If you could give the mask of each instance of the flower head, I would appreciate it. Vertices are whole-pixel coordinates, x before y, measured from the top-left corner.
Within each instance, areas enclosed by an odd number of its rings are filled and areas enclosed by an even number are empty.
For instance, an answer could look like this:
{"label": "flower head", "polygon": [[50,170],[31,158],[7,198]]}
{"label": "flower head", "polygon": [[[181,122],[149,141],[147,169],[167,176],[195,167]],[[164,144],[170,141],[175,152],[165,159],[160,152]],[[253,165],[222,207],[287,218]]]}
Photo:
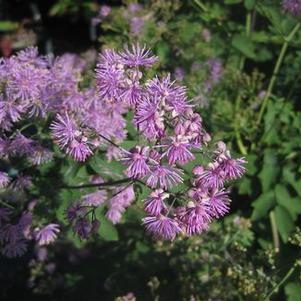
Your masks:
{"label": "flower head", "polygon": [[57,235],[60,231],[59,226],[58,224],[50,224],[44,227],[36,233],[36,239],[38,243],[40,246],[45,245],[47,245],[55,241],[57,237]]}
{"label": "flower head", "polygon": [[163,200],[169,197],[170,196],[161,189],[156,189],[158,190],[153,191],[149,197],[145,200],[144,207],[146,212],[150,215],[155,216],[159,215],[162,211],[162,210],[167,208]]}
{"label": "flower head", "polygon": [[175,239],[176,235],[182,231],[177,221],[168,217],[164,215],[159,215],[155,216],[148,216],[144,218],[143,219],[143,223],[145,226],[147,231],[155,237],[155,238],[160,239],[167,240],[171,240]]}
{"label": "flower head", "polygon": [[121,58],[121,62],[125,65],[131,67],[135,67],[142,66],[149,67],[155,63],[158,59],[157,57],[151,55],[151,51],[145,46],[141,48],[138,43],[137,45],[132,45],[132,47],[131,48],[127,48],[122,52],[120,54]]}
{"label": "flower head", "polygon": [[141,178],[145,176],[150,170],[150,169],[147,163],[148,157],[148,148],[146,147],[142,147],[136,146],[135,148],[131,149],[129,153],[123,158],[123,160],[128,166],[126,172],[129,177],[136,178]]}

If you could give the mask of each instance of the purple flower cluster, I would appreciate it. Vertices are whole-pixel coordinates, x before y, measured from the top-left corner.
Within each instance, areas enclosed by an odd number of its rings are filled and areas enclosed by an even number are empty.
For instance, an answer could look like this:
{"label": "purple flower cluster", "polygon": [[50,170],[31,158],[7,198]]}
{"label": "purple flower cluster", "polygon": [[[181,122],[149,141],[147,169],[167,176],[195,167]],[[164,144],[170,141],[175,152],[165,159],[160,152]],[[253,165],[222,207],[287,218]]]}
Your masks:
{"label": "purple flower cluster", "polygon": [[[134,115],[133,122],[139,132],[145,139],[130,150],[123,150],[121,160],[127,167],[125,174],[134,181],[139,181],[155,190],[145,202],[145,210],[148,216],[143,219],[146,229],[156,237],[164,239],[174,239],[179,232],[189,236],[200,233],[208,228],[210,222],[215,218],[219,218],[228,212],[230,202],[227,191],[224,187],[229,180],[234,180],[242,176],[245,170],[244,165],[245,159],[233,159],[223,142],[219,142],[216,149],[213,153],[207,167],[197,166],[194,170],[195,178],[192,182],[189,190],[180,197],[172,194],[168,190],[183,182],[184,171],[180,168],[195,159],[195,152],[206,147],[211,139],[203,127],[201,117],[195,112],[187,99],[185,87],[179,86],[172,82],[169,75],[162,78],[156,77],[151,80],[143,80],[143,68],[148,68],[157,60],[149,51],[137,45],[120,53],[108,49],[100,58],[96,73],[99,93],[104,100],[110,100],[114,103],[124,104],[133,110]],[[217,81],[220,76],[220,63],[215,61],[210,64],[212,81]],[[187,206],[175,206],[174,203],[182,203],[183,199]],[[121,219],[117,213],[117,220]],[[109,212],[107,216],[112,216]]]}
{"label": "purple flower cluster", "polygon": [[301,1],[299,0],[283,0],[282,4],[283,8],[283,10],[287,12],[293,16],[298,16],[301,12]]}
{"label": "purple flower cluster", "polygon": [[33,230],[32,225],[32,213],[26,210],[22,212],[21,216],[17,220],[14,216],[12,209],[2,207],[0,210],[0,244],[2,248],[2,254],[9,258],[22,256],[27,250],[28,244],[29,241],[33,240],[39,245],[46,245],[51,243],[55,241],[59,232],[60,232],[59,225],[55,224],[50,224],[46,226],[41,229],[37,229]]}
{"label": "purple flower cluster", "polygon": [[[96,213],[97,208],[105,208],[106,216],[113,224],[120,222],[123,214],[135,199],[134,183],[144,185],[153,190],[145,201],[144,206],[147,216],[143,219],[146,229],[157,238],[170,240],[180,234],[189,236],[200,233],[208,228],[211,221],[228,213],[230,201],[225,186],[228,181],[237,179],[243,175],[245,160],[232,158],[224,143],[219,142],[213,152],[208,148],[211,138],[204,128],[201,116],[193,110],[193,106],[187,96],[185,87],[176,85],[169,75],[147,79],[144,72],[159,60],[148,49],[137,44],[118,52],[108,49],[100,54],[96,70],[96,83],[84,89],[79,88],[85,66],[84,60],[71,54],[66,54],[59,58],[40,57],[35,48],[30,48],[0,62],[0,156],[9,161],[13,157],[25,157],[30,165],[39,165],[52,159],[53,155],[50,143],[50,136],[62,151],[77,161],[84,162],[98,150],[104,151],[108,160],[118,160],[124,165],[126,178],[111,187],[107,182],[115,179],[105,173],[92,176],[88,187],[98,187],[97,189],[84,195],[67,209],[66,216],[74,232],[82,239],[86,239],[92,234],[97,232],[101,222]],[[0,217],[1,241],[5,245],[4,250],[12,250],[12,244],[20,243],[20,250],[25,250],[26,240],[20,235],[22,227],[8,221],[9,216],[4,212]],[[0,189],[13,188],[18,190],[29,187],[32,183],[29,176],[21,173],[16,176],[5,170],[0,170]],[[40,245],[45,245],[55,241],[60,230],[58,224],[49,224],[41,228],[39,222],[31,236]],[[137,129],[131,135],[134,145],[131,149],[125,149],[119,145],[128,137],[126,116],[132,116],[132,125]],[[196,162],[197,154],[206,151],[207,162],[201,166]],[[218,80],[220,67],[212,65],[212,81]],[[187,190],[180,193],[170,192],[179,185],[184,185],[184,178]],[[193,170],[193,179],[189,185],[186,184],[191,177],[191,166],[190,162],[197,166]],[[26,132],[28,127],[34,127],[38,134],[31,135],[31,131]],[[38,122],[44,125],[40,129],[34,125]],[[44,138],[50,148],[45,148]],[[12,251],[2,251],[10,256]]]}

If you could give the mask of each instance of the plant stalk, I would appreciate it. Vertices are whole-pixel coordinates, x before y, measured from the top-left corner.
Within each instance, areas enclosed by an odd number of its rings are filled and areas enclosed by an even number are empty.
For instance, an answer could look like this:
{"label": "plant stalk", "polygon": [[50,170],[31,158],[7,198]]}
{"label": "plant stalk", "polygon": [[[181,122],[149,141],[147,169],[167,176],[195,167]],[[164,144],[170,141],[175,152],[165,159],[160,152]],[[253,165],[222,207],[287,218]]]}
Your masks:
{"label": "plant stalk", "polygon": [[277,227],[275,216],[275,215],[274,211],[271,211],[269,215],[270,221],[271,226],[272,230],[273,239],[275,252],[278,253],[280,250],[280,244],[278,232]]}
{"label": "plant stalk", "polygon": [[259,125],[262,119],[264,111],[265,111],[267,104],[269,98],[273,90],[275,82],[279,73],[280,68],[282,64],[284,58],[290,42],[294,36],[300,28],[301,24],[297,23],[294,27],[290,33],[285,39],[280,52],[275,66],[273,72],[272,76],[269,83],[268,88],[265,94],[260,110],[256,124]]}
{"label": "plant stalk", "polygon": [[292,267],[282,279],[279,283],[275,286],[274,287],[264,300],[265,301],[269,301],[271,296],[276,292],[277,292],[282,285],[294,272],[298,264],[297,265],[297,261]]}

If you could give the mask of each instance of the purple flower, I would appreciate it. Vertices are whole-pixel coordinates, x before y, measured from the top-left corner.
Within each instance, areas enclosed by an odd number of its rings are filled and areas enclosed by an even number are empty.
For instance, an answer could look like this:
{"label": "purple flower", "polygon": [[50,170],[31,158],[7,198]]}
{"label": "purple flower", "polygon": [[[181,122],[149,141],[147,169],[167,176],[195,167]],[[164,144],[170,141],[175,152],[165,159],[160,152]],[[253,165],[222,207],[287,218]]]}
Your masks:
{"label": "purple flower", "polygon": [[35,148],[35,143],[33,140],[26,137],[20,133],[16,133],[18,134],[11,140],[9,147],[9,151],[13,153],[14,154],[22,156],[22,155],[26,155],[30,156],[33,155]]}
{"label": "purple flower", "polygon": [[87,208],[82,206],[83,205],[79,202],[76,202],[69,207],[68,208],[66,212],[66,216],[69,222],[72,222],[78,218],[80,218],[84,217],[87,211]]}
{"label": "purple flower", "polygon": [[118,223],[121,221],[122,215],[126,208],[131,205],[135,198],[135,194],[134,192],[133,185],[128,186],[130,187],[119,187],[115,192],[113,197],[109,200],[108,204],[109,208],[106,214],[106,217],[114,224]]}
{"label": "purple flower", "polygon": [[182,231],[177,221],[166,216],[162,215],[157,215],[159,216],[148,216],[142,219],[143,223],[143,225],[145,225],[147,231],[155,237],[155,238],[160,239],[167,240],[171,240],[175,239],[176,235],[182,232]]}
{"label": "purple flower", "polygon": [[224,184],[225,180],[225,174],[223,170],[218,163],[219,162],[213,162],[215,163],[210,163],[207,170],[202,173],[197,179],[197,186],[201,185],[202,186],[209,188],[222,188]]}
{"label": "purple flower", "polygon": [[219,191],[215,190],[210,195],[209,202],[211,215],[217,218],[218,218],[225,215],[229,211],[229,207],[230,201],[228,197],[228,192],[223,190]]}
{"label": "purple flower", "polygon": [[210,208],[207,203],[201,202],[202,203],[192,204],[188,204],[188,208],[187,208],[186,212],[180,219],[184,226],[186,230],[186,234],[190,236],[195,234],[199,234],[205,230],[208,229],[208,224],[211,222],[212,218],[210,214]]}
{"label": "purple flower", "polygon": [[107,195],[106,191],[102,190],[97,190],[99,191],[93,192],[88,194],[83,197],[83,201],[82,204],[86,206],[90,206],[97,207],[101,205],[105,202]]}
{"label": "purple flower", "polygon": [[232,180],[240,178],[244,174],[246,169],[245,168],[243,165],[246,164],[246,160],[243,158],[234,159],[229,157],[225,159],[221,165],[221,169],[222,169],[224,173],[226,178]]}
{"label": "purple flower", "polygon": [[128,104],[131,106],[134,106],[140,103],[142,99],[144,92],[137,82],[135,83],[133,83],[129,80],[131,84],[127,87],[125,88],[123,93],[121,95],[122,99]]}
{"label": "purple flower", "polygon": [[102,5],[100,8],[99,15],[103,17],[107,17],[111,12],[112,8],[110,6],[106,5]]}
{"label": "purple flower", "polygon": [[67,113],[63,116],[57,114],[56,119],[50,126],[50,128],[55,139],[61,148],[65,148],[66,147],[74,140],[75,136],[80,135],[81,133],[77,131],[77,128],[74,120],[70,118],[68,114]]}
{"label": "purple flower", "polygon": [[181,176],[183,173],[181,170],[176,168],[169,165],[154,164],[156,165],[150,167],[150,171],[148,175],[147,183],[150,187],[155,188],[158,186],[164,189],[171,188],[179,183],[183,183],[183,180]]}
{"label": "purple flower", "polygon": [[298,16],[301,12],[301,1],[299,0],[283,0],[282,4],[283,8],[283,10],[289,13],[293,16]]}
{"label": "purple flower", "polygon": [[134,36],[138,36],[142,33],[143,27],[145,22],[143,17],[134,16],[136,17],[132,17],[130,21],[130,31]]}
{"label": "purple flower", "polygon": [[137,146],[133,148],[128,153],[122,160],[128,165],[128,167],[126,171],[127,175],[132,178],[142,178],[148,173],[149,173],[150,169],[147,163],[148,159],[148,147],[143,147]]}
{"label": "purple flower", "polygon": [[145,210],[149,215],[156,216],[160,214],[161,212],[167,208],[163,200],[169,197],[169,194],[164,192],[164,190],[162,189],[158,189],[154,191],[153,191],[149,197],[145,200],[144,205]]}
{"label": "purple flower", "polygon": [[174,81],[171,81],[170,74],[165,77],[161,79],[157,77],[147,82],[148,92],[151,94],[161,98],[161,102],[165,110],[172,113],[172,117],[176,116],[183,113],[189,107],[186,101],[186,88],[182,86],[177,86]]}
{"label": "purple flower", "polygon": [[10,181],[10,177],[6,174],[8,173],[2,172],[0,172],[0,189],[7,187]]}
{"label": "purple flower", "polygon": [[32,213],[24,211],[22,214],[21,218],[20,218],[18,223],[20,230],[25,238],[30,239],[32,234],[31,231],[32,217]]}
{"label": "purple flower", "polygon": [[142,5],[138,3],[130,3],[128,7],[128,9],[131,13],[135,13],[141,10],[142,9]]}
{"label": "purple flower", "polygon": [[106,50],[101,54],[99,56],[98,63],[96,67],[96,76],[98,91],[100,96],[105,99],[114,100],[120,102],[119,97],[122,92],[122,88],[124,84],[124,67],[121,61],[121,57],[115,52],[111,50]]}
{"label": "purple flower", "polygon": [[222,74],[223,70],[221,61],[218,59],[210,59],[205,63],[209,68],[209,76],[205,83],[205,88],[206,92],[210,91],[212,88],[212,86],[219,82],[222,76]]}
{"label": "purple flower", "polygon": [[120,222],[122,217],[122,213],[126,210],[121,206],[117,205],[111,205],[106,214],[107,219],[108,219],[114,224],[116,224]]}
{"label": "purple flower", "polygon": [[58,224],[49,224],[37,232],[35,237],[37,241],[40,246],[45,245],[47,245],[55,241],[57,237],[57,235],[60,231],[59,226]]}
{"label": "purple flower", "polygon": [[185,76],[185,72],[183,68],[179,67],[176,67],[174,71],[174,75],[177,80],[179,81],[183,81]]}
{"label": "purple flower", "polygon": [[169,164],[179,163],[181,164],[185,164],[195,158],[194,156],[189,149],[190,148],[190,144],[185,136],[181,135],[176,135],[178,136],[171,137],[171,144],[167,146],[167,151],[166,149],[165,155],[167,156]]}
{"label": "purple flower", "polygon": [[149,67],[155,63],[159,59],[156,57],[151,55],[151,51],[144,46],[142,49],[138,44],[135,45],[131,45],[133,46],[131,48],[127,48],[122,52],[120,54],[121,58],[121,62],[125,65],[131,67],[137,67],[142,66]]}
{"label": "purple flower", "polygon": [[87,219],[83,218],[81,218],[76,221],[73,227],[73,229],[74,233],[78,235],[81,239],[88,239],[92,229],[92,225],[91,224]]}
{"label": "purple flower", "polygon": [[19,257],[23,255],[24,255],[27,250],[27,242],[24,240],[19,240],[17,241],[8,243],[3,247],[2,252],[3,255],[9,258]]}
{"label": "purple flower", "polygon": [[134,118],[134,123],[138,128],[148,139],[152,139],[162,137],[164,134],[164,129],[165,127],[163,118],[164,112],[159,110],[159,104],[160,106],[159,100],[156,95],[149,97],[145,97],[137,107]]}
{"label": "purple flower", "polygon": [[22,235],[20,227],[18,224],[7,224],[1,229],[0,236],[0,241],[5,242],[11,243],[15,243],[16,242],[22,238]]}
{"label": "purple flower", "polygon": [[92,151],[89,147],[86,142],[86,141],[85,137],[81,137],[82,141],[79,141],[75,139],[72,141],[66,151],[67,151],[67,154],[71,155],[76,161],[83,162],[90,156],[94,153]]}
{"label": "purple flower", "polygon": [[51,124],[52,135],[58,144],[62,149],[66,149],[67,154],[71,155],[75,160],[80,162],[85,161],[88,157],[94,154],[88,145],[88,138],[84,136],[84,135],[81,131],[77,129],[75,121],[70,118],[66,112],[64,117],[58,114],[55,121]]}
{"label": "purple flower", "polygon": [[41,146],[37,146],[34,148],[33,155],[28,158],[30,162],[34,165],[40,165],[44,163],[46,163],[52,160],[53,154],[51,151]]}
{"label": "purple flower", "polygon": [[11,73],[11,77],[8,83],[8,92],[10,96],[16,99],[19,99],[23,101],[27,101],[35,99],[39,97],[40,90],[47,82],[46,78],[47,72],[42,69],[38,69],[28,64],[24,65],[15,65]]}

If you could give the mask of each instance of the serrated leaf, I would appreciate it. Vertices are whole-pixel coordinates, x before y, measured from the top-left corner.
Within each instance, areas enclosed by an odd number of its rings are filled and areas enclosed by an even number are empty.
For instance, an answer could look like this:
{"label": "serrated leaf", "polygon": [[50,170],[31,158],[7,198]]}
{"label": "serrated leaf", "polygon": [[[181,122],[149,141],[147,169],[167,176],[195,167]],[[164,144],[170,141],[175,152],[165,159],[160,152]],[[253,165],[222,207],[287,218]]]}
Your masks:
{"label": "serrated leaf", "polygon": [[254,59],[256,58],[255,49],[254,45],[251,39],[244,35],[235,35],[232,40],[232,46],[238,50],[246,56],[246,57]]}
{"label": "serrated leaf", "polygon": [[278,230],[281,237],[284,242],[287,242],[289,234],[293,231],[295,227],[291,216],[289,212],[283,207],[279,205],[277,205],[275,209],[275,217]]}
{"label": "serrated leaf", "polygon": [[280,205],[287,209],[291,216],[294,221],[296,220],[298,214],[301,213],[301,203],[299,199],[291,197],[290,193],[289,192],[285,186],[283,185],[278,184],[275,188],[275,194],[277,202]]}
{"label": "serrated leaf", "polygon": [[301,197],[301,180],[298,180],[297,182],[295,174],[289,167],[284,167],[283,170],[283,177],[284,181],[291,185],[293,187],[300,197]]}
{"label": "serrated leaf", "polygon": [[276,202],[275,198],[274,191],[269,191],[269,192],[262,194],[252,203],[252,205],[254,208],[251,218],[253,221],[258,220],[262,218],[267,216],[270,209],[275,206]]}

